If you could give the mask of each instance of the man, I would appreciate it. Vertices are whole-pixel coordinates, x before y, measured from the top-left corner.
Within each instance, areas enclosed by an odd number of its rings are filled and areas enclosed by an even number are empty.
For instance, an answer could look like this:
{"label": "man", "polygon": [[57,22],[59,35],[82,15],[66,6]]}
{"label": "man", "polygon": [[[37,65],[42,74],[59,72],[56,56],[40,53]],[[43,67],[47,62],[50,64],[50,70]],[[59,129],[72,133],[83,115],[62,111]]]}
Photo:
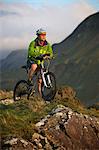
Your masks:
{"label": "man", "polygon": [[[46,31],[42,29],[38,29],[36,33],[37,37],[35,40],[30,43],[28,50],[28,57],[27,64],[29,68],[28,77],[28,82],[31,84],[32,79],[33,75],[37,69],[38,69],[40,64],[40,60],[37,60],[36,57],[37,57],[44,54],[50,54],[50,57],[53,57],[53,53],[52,48],[48,42],[46,40]],[[41,86],[42,80],[40,77],[38,80],[38,91],[41,96]]]}

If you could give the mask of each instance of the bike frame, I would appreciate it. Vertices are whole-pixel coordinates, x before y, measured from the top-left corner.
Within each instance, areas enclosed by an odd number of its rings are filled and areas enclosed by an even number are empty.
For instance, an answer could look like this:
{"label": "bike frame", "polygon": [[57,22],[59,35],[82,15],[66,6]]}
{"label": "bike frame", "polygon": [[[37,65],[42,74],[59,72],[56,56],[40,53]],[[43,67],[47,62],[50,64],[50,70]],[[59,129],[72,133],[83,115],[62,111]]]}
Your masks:
{"label": "bike frame", "polygon": [[47,74],[49,70],[48,70],[50,62],[48,65],[46,71],[44,65],[44,64],[45,63],[41,62],[41,71],[40,69],[41,73],[42,79],[45,87],[50,88],[48,87],[52,87],[51,80],[49,75],[47,75],[48,83],[49,84],[48,86],[45,78],[45,74]]}
{"label": "bike frame", "polygon": [[[40,62],[40,66],[38,66],[38,68],[40,72],[42,80],[42,84],[43,83],[41,88],[42,96],[45,100],[49,100],[53,99],[56,93],[56,81],[53,73],[51,72],[49,72],[50,58],[46,58],[45,56],[44,60],[42,56],[42,58],[38,57],[41,58],[37,60],[40,60],[41,64]],[[15,101],[21,99],[21,95],[22,96],[27,94],[27,99],[29,99],[29,95],[30,96],[36,92],[37,85],[37,81],[39,78],[39,73],[35,72],[33,76],[32,75],[33,84],[29,84],[26,80],[22,80],[18,81],[14,89],[14,99]],[[27,74],[29,70],[28,66],[23,66],[21,67],[27,71]],[[23,87],[23,89],[19,89],[20,84],[21,85],[25,85]],[[53,82],[51,81],[54,81],[54,83],[55,87],[54,90],[50,88],[53,88],[54,86],[53,87]],[[44,63],[45,58],[47,61],[47,65],[46,62]],[[51,89],[51,90],[49,94],[48,92],[49,90],[50,89]],[[46,94],[47,91],[47,95],[44,94],[44,90]],[[48,95],[51,93],[51,97]],[[24,88],[25,86],[25,90]],[[53,79],[55,80],[52,80]],[[49,96],[49,99],[48,97]]]}

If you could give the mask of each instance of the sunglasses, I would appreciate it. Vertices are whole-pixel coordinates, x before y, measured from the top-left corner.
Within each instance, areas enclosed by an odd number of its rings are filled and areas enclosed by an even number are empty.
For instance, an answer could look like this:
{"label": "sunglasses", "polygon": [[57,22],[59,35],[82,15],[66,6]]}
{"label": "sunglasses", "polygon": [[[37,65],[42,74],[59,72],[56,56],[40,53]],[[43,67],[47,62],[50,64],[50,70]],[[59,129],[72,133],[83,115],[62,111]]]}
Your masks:
{"label": "sunglasses", "polygon": [[40,34],[40,36],[47,36],[45,35],[47,34],[44,33]]}

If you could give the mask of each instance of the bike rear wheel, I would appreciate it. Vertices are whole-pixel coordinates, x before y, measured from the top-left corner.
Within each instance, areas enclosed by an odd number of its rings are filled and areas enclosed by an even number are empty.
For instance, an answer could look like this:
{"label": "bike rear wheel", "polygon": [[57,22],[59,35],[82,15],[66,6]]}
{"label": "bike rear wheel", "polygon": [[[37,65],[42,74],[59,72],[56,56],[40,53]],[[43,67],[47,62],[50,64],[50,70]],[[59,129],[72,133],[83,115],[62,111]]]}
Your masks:
{"label": "bike rear wheel", "polygon": [[[55,96],[56,93],[56,79],[55,79],[55,75],[52,72],[49,72],[45,74],[45,80],[46,80],[47,87],[44,85],[44,83],[42,83],[42,89],[41,89],[41,92],[42,92],[42,97],[44,100],[49,101],[53,100]],[[50,79],[50,81],[51,83],[49,83],[49,79]],[[50,78],[48,79],[48,78]]]}
{"label": "bike rear wheel", "polygon": [[21,81],[17,82],[16,86],[15,86],[13,95],[14,101],[18,101],[22,99],[26,99],[27,98],[28,100],[29,96],[29,91],[28,93],[29,86],[27,82],[28,81],[23,80],[19,80]]}

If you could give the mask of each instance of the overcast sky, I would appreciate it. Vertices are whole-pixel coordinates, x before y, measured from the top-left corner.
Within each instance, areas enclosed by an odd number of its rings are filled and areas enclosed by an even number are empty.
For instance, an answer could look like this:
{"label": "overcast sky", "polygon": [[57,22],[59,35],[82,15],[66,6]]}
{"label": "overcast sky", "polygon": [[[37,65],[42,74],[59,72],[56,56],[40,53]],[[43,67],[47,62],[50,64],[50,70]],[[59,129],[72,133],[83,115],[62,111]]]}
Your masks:
{"label": "overcast sky", "polygon": [[47,37],[48,41],[52,44],[55,43],[60,42],[70,34],[77,27],[79,23],[85,19],[88,16],[98,11],[99,11],[99,0],[0,0],[0,55],[0,59],[7,55],[3,53],[6,51],[10,52],[10,51],[18,49],[27,48],[31,40],[32,40],[36,37],[35,34],[36,30],[42,27],[43,28],[47,31]]}

